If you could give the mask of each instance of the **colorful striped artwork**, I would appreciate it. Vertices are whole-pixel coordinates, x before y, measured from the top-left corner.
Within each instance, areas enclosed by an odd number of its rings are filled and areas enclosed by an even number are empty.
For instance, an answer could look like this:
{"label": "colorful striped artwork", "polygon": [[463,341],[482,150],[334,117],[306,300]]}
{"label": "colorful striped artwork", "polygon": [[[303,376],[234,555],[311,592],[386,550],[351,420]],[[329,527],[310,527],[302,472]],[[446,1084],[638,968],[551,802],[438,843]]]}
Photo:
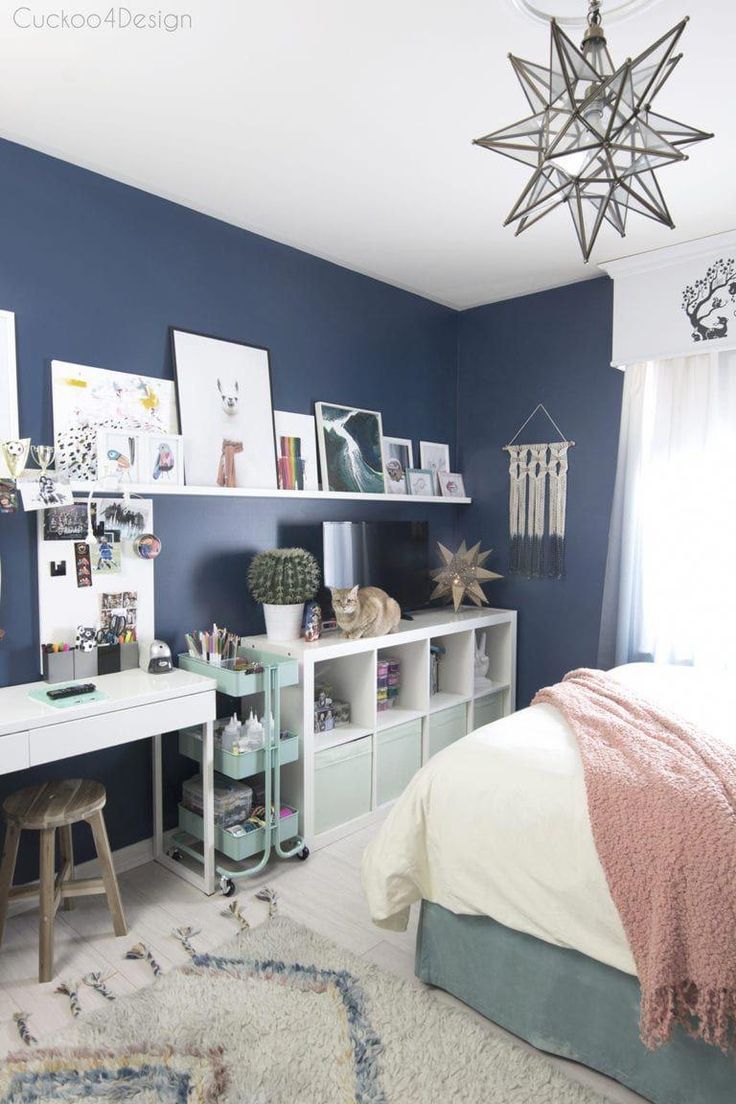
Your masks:
{"label": "colorful striped artwork", "polygon": [[278,470],[279,488],[283,490],[304,490],[304,477],[305,463],[301,453],[301,438],[293,436],[280,436],[279,440],[280,444],[278,462]]}

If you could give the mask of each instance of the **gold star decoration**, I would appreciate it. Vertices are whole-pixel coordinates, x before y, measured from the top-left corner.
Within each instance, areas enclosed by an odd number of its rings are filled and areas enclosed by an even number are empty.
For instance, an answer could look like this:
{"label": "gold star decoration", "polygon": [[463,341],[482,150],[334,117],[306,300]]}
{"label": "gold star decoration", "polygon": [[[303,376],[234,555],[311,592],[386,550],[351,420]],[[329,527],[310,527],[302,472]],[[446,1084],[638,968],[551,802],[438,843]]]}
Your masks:
{"label": "gold star decoration", "polygon": [[430,573],[436,585],[430,598],[452,597],[456,613],[466,596],[478,606],[488,603],[480,583],[502,578],[502,576],[483,567],[492,550],[480,551],[480,542],[468,550],[464,540],[456,551],[452,552],[438,541],[438,549],[444,565]]}

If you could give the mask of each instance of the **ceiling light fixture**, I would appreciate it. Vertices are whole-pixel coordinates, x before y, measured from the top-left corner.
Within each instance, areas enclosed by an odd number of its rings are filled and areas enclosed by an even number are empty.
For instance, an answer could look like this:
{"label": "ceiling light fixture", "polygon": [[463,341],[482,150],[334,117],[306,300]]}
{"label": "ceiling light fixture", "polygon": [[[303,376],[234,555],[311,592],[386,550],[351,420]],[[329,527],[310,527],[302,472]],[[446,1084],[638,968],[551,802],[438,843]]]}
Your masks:
{"label": "ceiling light fixture", "polygon": [[516,124],[474,140],[476,144],[532,166],[535,171],[504,224],[517,223],[517,235],[564,203],[570,211],[584,259],[587,263],[604,220],[624,238],[629,211],[675,228],[654,170],[688,159],[682,148],[714,136],[651,111],[651,104],[683,56],[673,53],[687,23],[687,17],[639,55],[616,68],[609,53],[601,19],[600,0],[589,0],[587,26],[580,50],[552,19],[551,24],[551,50],[549,67],[508,55],[533,113]]}

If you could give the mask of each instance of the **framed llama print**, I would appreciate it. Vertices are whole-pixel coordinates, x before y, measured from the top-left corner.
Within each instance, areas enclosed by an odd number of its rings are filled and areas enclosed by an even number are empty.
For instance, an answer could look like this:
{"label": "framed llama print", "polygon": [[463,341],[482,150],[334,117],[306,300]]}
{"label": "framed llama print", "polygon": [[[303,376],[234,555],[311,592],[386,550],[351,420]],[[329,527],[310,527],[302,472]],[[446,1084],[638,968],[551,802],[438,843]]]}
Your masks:
{"label": "framed llama print", "polygon": [[267,349],[217,337],[171,328],[172,351],[176,377],[181,429],[184,440],[184,466],[189,485],[273,489],[277,488],[277,476],[269,356]]}
{"label": "framed llama print", "polygon": [[322,402],[315,403],[323,490],[357,493],[385,493],[382,448],[382,426],[381,413]]}

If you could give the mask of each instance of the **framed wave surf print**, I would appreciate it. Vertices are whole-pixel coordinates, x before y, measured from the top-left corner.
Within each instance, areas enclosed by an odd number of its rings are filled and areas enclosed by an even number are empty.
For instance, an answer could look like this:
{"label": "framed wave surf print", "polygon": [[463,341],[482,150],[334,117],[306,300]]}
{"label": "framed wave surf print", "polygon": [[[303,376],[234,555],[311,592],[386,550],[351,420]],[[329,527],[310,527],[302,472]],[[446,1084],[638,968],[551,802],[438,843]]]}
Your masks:
{"label": "framed wave surf print", "polygon": [[318,401],[315,406],[323,489],[336,492],[384,494],[385,490],[382,447],[383,439],[381,414],[377,412]]}

